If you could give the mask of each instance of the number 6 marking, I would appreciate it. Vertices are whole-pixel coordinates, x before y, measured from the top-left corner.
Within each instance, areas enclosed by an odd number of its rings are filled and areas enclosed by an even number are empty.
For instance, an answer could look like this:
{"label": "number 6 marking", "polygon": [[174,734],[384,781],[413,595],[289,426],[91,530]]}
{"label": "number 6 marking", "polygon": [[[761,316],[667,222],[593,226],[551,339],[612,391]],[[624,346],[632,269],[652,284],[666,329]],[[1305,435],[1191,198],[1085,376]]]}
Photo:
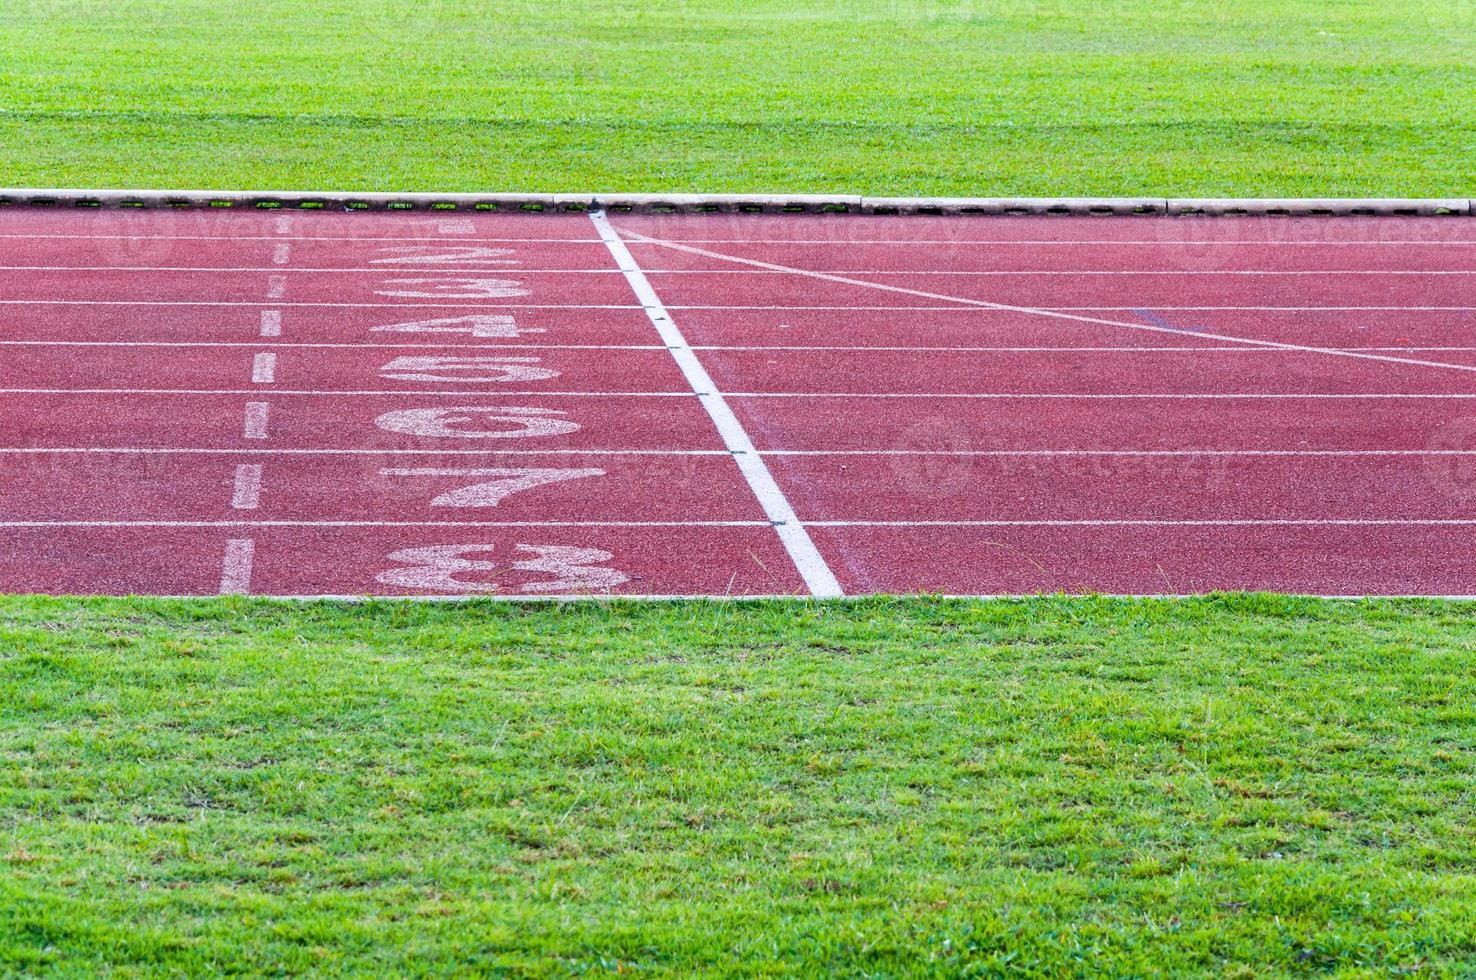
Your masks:
{"label": "number 6 marking", "polygon": [[[464,557],[477,554],[489,555],[496,547],[490,544],[440,545],[396,550],[387,559],[410,567],[381,572],[377,577],[378,583],[395,587],[462,594],[472,593],[489,594],[501,591],[499,585],[491,581],[467,581],[456,578],[458,574],[472,572],[496,572],[499,567],[495,562]],[[547,593],[609,589],[629,581],[629,577],[618,570],[598,566],[614,558],[611,553],[599,549],[557,545],[520,545],[515,550],[535,554],[534,558],[514,561],[508,567],[509,571],[542,573],[554,576],[553,580],[525,582],[518,590],[525,593]]]}
{"label": "number 6 marking", "polygon": [[[388,412],[376,418],[376,425],[383,430],[414,436],[468,438],[516,438],[561,435],[579,431],[578,423],[556,417],[565,413],[558,410],[530,407],[475,407],[408,409]],[[464,429],[455,426],[473,422],[480,417],[488,423],[509,423],[516,427],[511,429]]]}
{"label": "number 6 marking", "polygon": [[447,468],[388,468],[380,471],[382,476],[409,477],[497,477],[498,479],[475,483],[440,494],[430,501],[431,507],[455,507],[459,508],[494,507],[511,495],[545,485],[566,481],[605,475],[605,470],[593,468],[477,468],[469,469]]}

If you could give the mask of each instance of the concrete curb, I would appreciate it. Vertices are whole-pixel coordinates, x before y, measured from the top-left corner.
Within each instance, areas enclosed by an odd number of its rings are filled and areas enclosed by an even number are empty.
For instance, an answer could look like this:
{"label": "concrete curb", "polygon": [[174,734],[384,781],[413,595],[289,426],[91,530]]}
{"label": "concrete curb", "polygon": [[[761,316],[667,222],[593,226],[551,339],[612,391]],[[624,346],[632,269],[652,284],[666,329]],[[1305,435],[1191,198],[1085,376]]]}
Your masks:
{"label": "concrete curb", "polygon": [[955,215],[1130,215],[1337,216],[1356,215],[1419,216],[1476,214],[1476,202],[1467,199],[1277,198],[1254,199],[1146,198],[971,198],[869,197],[847,195],[761,194],[719,195],[689,194],[565,194],[497,193],[479,194],[314,192],[310,191],[195,191],[49,189],[0,189],[0,208],[138,208],[391,211],[427,212],[585,212],[599,207],[615,213],[825,214],[829,213]]}

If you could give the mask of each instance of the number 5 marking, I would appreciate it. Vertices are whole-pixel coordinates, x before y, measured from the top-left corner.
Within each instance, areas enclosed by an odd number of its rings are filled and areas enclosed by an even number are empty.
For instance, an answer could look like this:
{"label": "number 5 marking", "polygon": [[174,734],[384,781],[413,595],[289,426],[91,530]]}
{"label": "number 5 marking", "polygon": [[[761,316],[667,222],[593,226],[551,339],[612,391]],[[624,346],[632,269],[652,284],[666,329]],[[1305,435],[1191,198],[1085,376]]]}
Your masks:
{"label": "number 5 marking", "polygon": [[[494,573],[500,569],[496,562],[465,557],[471,555],[490,555],[496,547],[490,544],[440,545],[398,550],[387,556],[388,560],[409,566],[380,573],[376,580],[381,584],[403,588],[463,594],[472,593],[489,594],[501,591],[500,585],[491,581],[467,581],[456,577],[460,574],[475,572]],[[523,593],[547,593],[611,589],[629,581],[629,577],[618,570],[599,566],[613,558],[611,553],[598,549],[573,546],[520,544],[515,547],[518,552],[532,553],[535,557],[511,562],[507,570],[553,575],[552,580],[527,582],[518,587]]]}
{"label": "number 5 marking", "polygon": [[511,495],[542,486],[572,480],[602,476],[607,472],[594,468],[469,468],[388,468],[380,471],[383,476],[402,477],[496,477],[497,479],[474,483],[438,495],[430,501],[430,506],[463,508],[494,507]]}
{"label": "number 5 marking", "polygon": [[533,356],[405,356],[396,358],[381,367],[380,372],[386,378],[405,381],[460,382],[464,383],[538,381],[558,377],[560,372],[546,368],[531,366],[540,363],[541,358]]}

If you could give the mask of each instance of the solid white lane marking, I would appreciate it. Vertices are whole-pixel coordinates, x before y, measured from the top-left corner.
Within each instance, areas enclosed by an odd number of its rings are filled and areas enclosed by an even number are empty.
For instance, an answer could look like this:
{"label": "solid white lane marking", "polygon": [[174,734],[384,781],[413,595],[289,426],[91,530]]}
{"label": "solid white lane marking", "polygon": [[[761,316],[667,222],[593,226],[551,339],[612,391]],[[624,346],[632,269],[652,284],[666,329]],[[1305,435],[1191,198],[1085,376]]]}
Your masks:
{"label": "solid white lane marking", "polygon": [[694,527],[771,528],[772,522],[763,520],[649,521],[552,520],[530,521],[393,521],[371,520],[242,520],[155,521],[146,520],[130,521],[81,520],[65,521],[0,521],[0,528],[33,528],[56,527],[83,528],[337,528],[364,527],[495,528],[540,528],[559,527],[582,528],[669,528]]}
{"label": "solid white lane marking", "polygon": [[274,246],[272,259],[274,264],[280,266],[288,264],[291,256],[292,246],[290,242],[280,242]]}
{"label": "solid white lane marking", "polygon": [[[774,523],[762,520],[650,521],[549,520],[545,521],[390,521],[356,520],[110,521],[37,521],[0,521],[0,528],[36,528],[57,527],[80,528],[311,528],[382,527],[509,528],[579,527],[584,528],[667,528],[696,527],[771,528]],[[1476,518],[1427,519],[1409,518],[1225,519],[957,520],[807,520],[808,526],[832,528],[865,527],[1100,527],[1132,526],[1157,527],[1321,526],[1384,527],[1476,527]]]}
{"label": "solid white lane marking", "polygon": [[[527,304],[456,302],[391,303],[375,302],[307,302],[184,300],[155,301],[117,300],[36,299],[0,299],[0,305],[36,306],[40,305],[77,306],[208,307],[257,307],[261,306],[313,308],[420,309],[479,309],[618,310],[639,310],[640,306],[631,304]],[[1154,307],[1161,310],[1169,307]]]}
{"label": "solid white lane marking", "polygon": [[[508,456],[698,456],[717,457],[733,455],[728,450],[658,449],[505,449],[313,448],[275,448],[267,449],[188,447],[0,447],[0,455],[75,454],[204,455],[239,456],[311,455],[426,456],[482,456],[494,458]],[[1188,448],[1173,450],[1119,449],[1053,449],[927,450],[875,448],[871,449],[780,449],[759,451],[762,456],[907,456],[972,457],[1059,456],[1189,457],[1204,456],[1254,457],[1392,457],[1455,456],[1476,455],[1476,449],[1301,449],[1297,450]]]}
{"label": "solid white lane marking", "polygon": [[273,275],[268,278],[268,285],[266,296],[269,299],[280,299],[284,297],[286,289],[287,281],[285,275]]}
{"label": "solid white lane marking", "polygon": [[[1476,239],[1381,239],[1377,240],[1265,239],[1222,239],[1199,241],[1191,238],[1118,240],[1108,239],[925,239],[846,238],[810,239],[768,238],[693,238],[670,240],[690,244],[818,245],[844,249],[857,245],[938,246],[1140,246],[1169,248],[1265,246],[1270,247],[1298,247],[1313,246],[1346,247],[1476,246]],[[275,241],[282,238],[300,242],[440,242],[437,237],[384,235],[364,236],[200,235],[132,234],[0,233],[0,239],[91,240],[112,240]],[[598,238],[552,238],[485,237],[461,240],[482,243],[566,244],[603,245]]]}
{"label": "solid white lane marking", "polygon": [[[187,241],[276,241],[284,238],[291,241],[317,243],[352,242],[441,242],[442,238],[423,236],[374,235],[370,236],[300,235],[187,235],[147,234],[131,235],[44,233],[0,233],[0,239],[91,240],[113,240],[118,239],[134,241],[172,240]],[[581,244],[604,247],[597,238],[518,238],[498,237],[463,239],[474,242],[544,244]]]}
{"label": "solid white lane marking", "polygon": [[693,351],[623,241],[601,210],[590,211],[591,221],[678,366],[710,416],[726,448],[733,452],[736,463],[769,519],[810,593],[817,597],[840,597],[843,593],[842,587],[802,524],[743,427]]}
{"label": "solid white lane marking", "polygon": [[253,383],[261,384],[274,383],[275,378],[277,354],[269,352],[263,352],[255,355],[253,359],[252,378]]}
{"label": "solid white lane marking", "polygon": [[270,407],[268,402],[248,402],[245,407],[244,418],[244,437],[248,439],[267,439]]}
{"label": "solid white lane marking", "polygon": [[[918,305],[896,306],[878,305],[773,305],[673,304],[666,309],[687,311],[864,312],[885,314],[895,312],[937,312],[978,313],[1019,312],[1066,313],[1079,311],[1096,312],[1123,312],[1136,313],[1146,308],[1140,304],[1135,306],[1088,305],[1084,306],[1034,306],[1024,310],[1011,307],[977,306],[928,306]],[[1156,312],[1194,311],[1309,312],[1476,312],[1476,306],[1273,306],[1258,305],[1232,306],[1176,306],[1154,305],[1150,308]],[[880,289],[897,289],[883,284],[868,284]],[[976,302],[971,300],[952,300],[956,302]]]}
{"label": "solid white lane marking", "polygon": [[224,553],[219,591],[220,595],[250,595],[254,555],[254,539],[237,538],[227,541]]}
{"label": "solid white lane marking", "polygon": [[280,310],[263,310],[260,316],[260,337],[277,337],[281,335],[282,323],[282,315]]}
{"label": "solid white lane marking", "polygon": [[[1157,269],[986,269],[895,269],[844,269],[822,270],[831,275],[906,276],[1040,277],[1140,277],[1155,276],[1178,277],[1236,276],[1293,277],[1330,276],[1476,276],[1476,269]],[[44,266],[0,265],[0,272],[127,272],[220,274],[274,272],[314,276],[333,274],[386,274],[386,268],[340,267],[301,267],[293,269],[247,266],[134,266],[112,265],[82,266]],[[776,270],[758,269],[683,268],[643,268],[646,275],[747,276],[780,274]],[[621,270],[605,268],[521,268],[517,274],[558,275],[619,275]],[[470,275],[487,272],[485,267],[457,268],[433,266],[436,273]],[[278,255],[289,255],[279,250],[290,246],[278,246]],[[518,264],[511,259],[505,264]]]}
{"label": "solid white lane marking", "polygon": [[1316,353],[1339,357],[1404,364],[1476,373],[1476,365],[1458,364],[1257,339],[1146,323],[1086,316],[1042,308],[1004,304],[919,290],[733,256],[631,233],[633,237],[643,242],[688,253],[813,279],[991,309],[1140,331],[1216,340],[1231,343]]}
{"label": "solid white lane marking", "polygon": [[[1270,348],[1210,345],[1064,346],[927,346],[864,345],[860,346],[824,345],[691,345],[693,351],[737,352],[948,353],[1124,353],[1147,354],[1207,353],[1256,354],[1300,353]],[[321,342],[284,342],[273,347],[314,349],[503,350],[603,350],[651,352],[668,350],[663,344],[585,344],[497,343],[475,344],[421,343],[408,344]],[[227,348],[258,347],[256,343],[228,341],[151,341],[143,340],[107,341],[0,339],[0,346],[162,348]],[[1476,352],[1476,346],[1386,345],[1380,346],[1362,346],[1352,345],[1335,349],[1353,351]]]}
{"label": "solid white lane marking", "polygon": [[262,470],[262,464],[238,464],[235,469],[235,478],[232,505],[233,509],[255,509],[259,506]]}
{"label": "solid white lane marking", "polygon": [[[559,391],[525,390],[489,392],[404,390],[285,390],[273,390],[273,395],[311,397],[367,397],[410,396],[505,399],[511,397],[542,398],[574,398],[699,399],[705,404],[716,398],[775,399],[831,399],[878,400],[901,399],[1006,400],[1115,400],[1119,399],[1210,400],[1305,399],[1312,400],[1432,400],[1476,398],[1476,392],[1307,393],[1285,392],[1166,393],[1162,392],[1101,393],[981,392],[752,392],[714,391],[710,397],[696,395],[691,391]],[[0,388],[1,395],[221,396],[260,393],[251,389],[56,389]],[[459,410],[485,412],[496,406],[483,405]],[[427,412],[450,409],[423,409]]]}

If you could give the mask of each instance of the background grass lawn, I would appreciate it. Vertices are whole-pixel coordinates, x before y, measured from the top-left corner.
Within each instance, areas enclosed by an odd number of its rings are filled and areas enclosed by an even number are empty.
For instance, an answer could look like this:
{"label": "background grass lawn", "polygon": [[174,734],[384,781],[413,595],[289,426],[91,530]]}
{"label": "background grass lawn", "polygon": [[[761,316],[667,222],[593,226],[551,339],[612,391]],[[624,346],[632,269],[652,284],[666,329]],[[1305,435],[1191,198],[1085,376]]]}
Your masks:
{"label": "background grass lawn", "polygon": [[1476,957],[1476,660],[1476,622],[1462,605],[1405,601],[1335,602],[1252,596],[1176,601],[1073,599],[997,602],[871,600],[842,604],[353,605],[8,599],[0,611],[0,969],[73,973],[334,972],[448,973],[455,969],[555,975],[628,969],[653,974],[919,975],[1374,974],[1467,975]]}
{"label": "background grass lawn", "polygon": [[790,191],[976,195],[1476,195],[1476,0],[873,0],[865,2],[770,0],[498,0],[251,0],[0,0],[0,185],[480,191]]}

